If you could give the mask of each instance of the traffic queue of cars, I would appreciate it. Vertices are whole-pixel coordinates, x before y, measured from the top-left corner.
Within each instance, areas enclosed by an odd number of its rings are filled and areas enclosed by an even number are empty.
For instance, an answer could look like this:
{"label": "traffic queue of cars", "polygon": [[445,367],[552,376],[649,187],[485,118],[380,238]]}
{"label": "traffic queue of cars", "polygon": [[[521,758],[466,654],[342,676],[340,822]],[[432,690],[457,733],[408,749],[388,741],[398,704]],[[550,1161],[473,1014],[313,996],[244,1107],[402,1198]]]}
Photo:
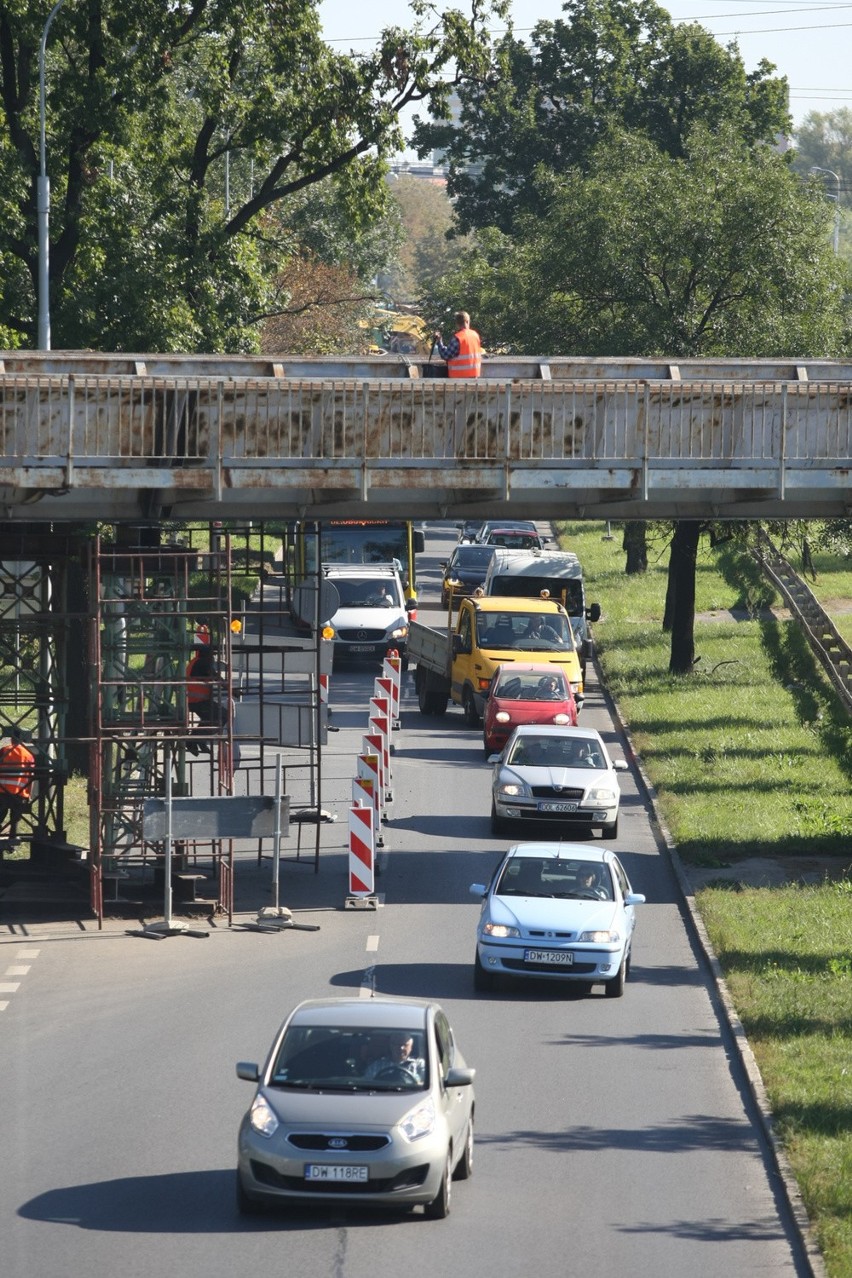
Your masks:
{"label": "traffic queue of cars", "polygon": [[[440,1220],[449,1214],[453,1181],[469,1178],[473,1168],[475,1071],[466,1065],[442,1006],[425,1000],[377,997],[320,999],[299,1004],[279,1029],[264,1065],[240,1061],[236,1075],[255,1084],[255,1095],[239,1129],[236,1186],[238,1211],[253,1215],[269,1207],[322,1202],[423,1208],[426,1217]],[[511,844],[488,882],[472,884],[469,891],[481,901],[473,965],[473,989],[490,992],[503,980],[562,981],[587,994],[598,983],[608,998],[622,997],[630,967],[636,908],[646,898],[633,890],[621,861],[609,848],[552,839]],[[573,694],[574,668],[553,659],[549,646],[574,653],[578,689],[583,690],[571,629],[562,607],[546,597],[538,605],[550,627],[564,623],[565,635],[514,643],[484,683],[483,747],[492,767],[491,832],[569,830],[590,840],[597,829],[605,840],[617,839],[620,796],[617,774],[628,765],[611,757],[599,732],[577,725],[582,696]],[[386,567],[334,574],[341,605],[333,618],[337,655],[372,656],[390,634],[399,649],[414,635],[412,658],[432,664],[416,671],[420,709],[425,713],[444,713],[463,642],[432,652],[427,626],[408,628],[403,595],[388,587]],[[484,551],[476,565],[486,571],[495,547],[461,540],[445,571],[442,593],[474,594],[461,552]],[[519,599],[491,602],[469,629],[502,617],[489,615],[502,604],[510,622],[524,605]],[[471,699],[453,697],[463,704],[467,726],[478,724],[478,705]],[[449,690],[435,688],[445,675]]]}

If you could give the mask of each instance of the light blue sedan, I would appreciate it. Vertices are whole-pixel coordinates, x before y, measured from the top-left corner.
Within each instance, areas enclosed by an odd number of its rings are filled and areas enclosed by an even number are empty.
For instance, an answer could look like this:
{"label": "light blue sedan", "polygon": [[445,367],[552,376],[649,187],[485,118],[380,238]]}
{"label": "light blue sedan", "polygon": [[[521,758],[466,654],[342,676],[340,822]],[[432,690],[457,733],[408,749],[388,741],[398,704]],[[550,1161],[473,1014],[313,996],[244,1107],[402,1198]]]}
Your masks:
{"label": "light blue sedan", "polygon": [[636,905],[644,903],[645,896],[635,893],[616,854],[581,844],[538,842],[512,845],[488,885],[472,884],[470,894],[482,898],[474,970],[474,988],[481,992],[493,988],[499,976],[569,981],[588,986],[603,982],[606,997],[622,997],[629,969]]}

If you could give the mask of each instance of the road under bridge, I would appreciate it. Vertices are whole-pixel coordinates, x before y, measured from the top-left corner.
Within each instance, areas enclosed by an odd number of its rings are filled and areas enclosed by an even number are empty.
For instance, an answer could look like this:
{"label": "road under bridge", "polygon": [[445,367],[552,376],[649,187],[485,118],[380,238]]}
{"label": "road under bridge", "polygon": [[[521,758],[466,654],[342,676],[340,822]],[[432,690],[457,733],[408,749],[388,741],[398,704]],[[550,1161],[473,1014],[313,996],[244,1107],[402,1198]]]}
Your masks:
{"label": "road under bridge", "polygon": [[824,361],[744,361],[487,357],[478,379],[447,380],[429,363],[395,357],[302,358],[8,351],[0,356],[0,520],[50,522],[87,519],[136,520],[272,517],[432,517],[521,515],[542,518],[797,518],[849,516],[852,455],[852,363]]}

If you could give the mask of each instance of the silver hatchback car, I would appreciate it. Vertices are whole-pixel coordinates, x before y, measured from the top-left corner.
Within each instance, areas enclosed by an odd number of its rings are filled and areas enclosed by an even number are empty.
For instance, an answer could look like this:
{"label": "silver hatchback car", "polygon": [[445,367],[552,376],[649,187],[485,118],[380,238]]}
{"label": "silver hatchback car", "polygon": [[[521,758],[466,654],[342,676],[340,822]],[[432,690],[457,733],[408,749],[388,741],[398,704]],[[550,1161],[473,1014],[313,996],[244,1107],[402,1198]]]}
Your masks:
{"label": "silver hatchback car", "polygon": [[237,1064],[238,1077],[258,1084],[254,1099],[240,1126],[238,1143],[237,1204],[241,1214],[255,1213],[269,1206],[310,1201],[409,1207],[421,1204],[428,1218],[444,1218],[450,1211],[452,1180],[469,1178],[473,1166],[474,1074],[462,1057],[442,1007],[422,1000],[379,997],[313,1000],[299,1004],[279,1030],[264,1067],[243,1061]]}

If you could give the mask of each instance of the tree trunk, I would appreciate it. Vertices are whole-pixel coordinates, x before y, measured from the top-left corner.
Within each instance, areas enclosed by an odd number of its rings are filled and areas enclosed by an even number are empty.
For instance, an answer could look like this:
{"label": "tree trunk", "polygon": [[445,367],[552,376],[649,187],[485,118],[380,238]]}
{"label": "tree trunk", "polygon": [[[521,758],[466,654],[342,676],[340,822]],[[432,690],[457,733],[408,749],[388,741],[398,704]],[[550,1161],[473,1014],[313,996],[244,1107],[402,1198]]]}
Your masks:
{"label": "tree trunk", "polygon": [[677,521],[674,526],[674,533],[671,546],[669,570],[669,589],[667,593],[667,612],[671,601],[671,643],[669,672],[676,674],[687,674],[692,672],[695,664],[694,641],[695,601],[695,581],[697,550],[702,525],[700,521]]}
{"label": "tree trunk", "polygon": [[627,575],[641,574],[647,571],[647,557],[646,524],[642,521],[632,520],[625,522],[623,530],[623,549],[626,554],[625,571]]}

